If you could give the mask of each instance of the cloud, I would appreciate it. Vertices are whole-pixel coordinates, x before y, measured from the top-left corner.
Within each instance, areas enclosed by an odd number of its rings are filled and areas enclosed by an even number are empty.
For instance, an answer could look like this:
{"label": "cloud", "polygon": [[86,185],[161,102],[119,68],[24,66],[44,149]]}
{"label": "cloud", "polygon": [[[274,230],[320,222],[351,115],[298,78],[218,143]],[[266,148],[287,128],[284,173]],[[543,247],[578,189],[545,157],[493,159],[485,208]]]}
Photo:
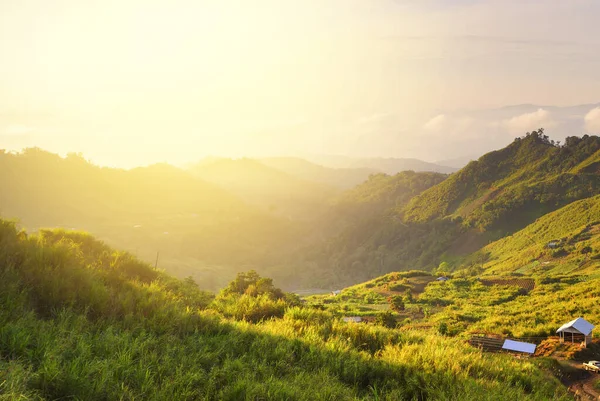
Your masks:
{"label": "cloud", "polygon": [[20,136],[28,134],[34,132],[34,128],[19,124],[11,124],[6,127],[2,133],[5,135],[10,136]]}
{"label": "cloud", "polygon": [[445,136],[449,135],[458,138],[466,139],[471,137],[473,133],[472,129],[475,122],[475,120],[468,116],[451,116],[444,114],[440,114],[427,121],[422,127],[424,131],[430,134],[439,134]]}
{"label": "cloud", "polygon": [[447,128],[448,118],[445,114],[441,114],[434,117],[424,124],[423,127],[426,131],[433,132],[439,132],[443,130],[445,128]]}
{"label": "cloud", "polygon": [[593,133],[600,133],[600,106],[591,110],[586,114],[584,118],[585,124],[585,128],[588,132]]}
{"label": "cloud", "polygon": [[550,112],[547,110],[541,108],[534,112],[522,114],[503,121],[502,125],[512,134],[519,135],[529,131],[535,130],[539,128],[550,128],[554,127],[558,124],[553,118]]}

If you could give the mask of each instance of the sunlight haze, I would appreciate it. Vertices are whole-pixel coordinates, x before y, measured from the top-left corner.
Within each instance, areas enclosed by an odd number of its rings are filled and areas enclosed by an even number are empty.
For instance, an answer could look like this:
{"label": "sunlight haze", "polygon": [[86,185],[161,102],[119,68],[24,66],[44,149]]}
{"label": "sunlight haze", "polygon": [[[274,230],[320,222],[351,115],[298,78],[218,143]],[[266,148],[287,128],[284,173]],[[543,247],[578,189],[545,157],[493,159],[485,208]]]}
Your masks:
{"label": "sunlight haze", "polygon": [[[329,154],[366,157],[415,157],[430,161],[475,155],[509,144],[514,137],[543,126],[553,138],[599,130],[600,50],[597,28],[600,3],[592,0],[546,1],[455,0],[451,1],[369,0],[147,1],[1,0],[0,9],[0,147],[14,150],[33,145],[59,153],[80,152],[96,163],[127,167],[161,161],[182,164],[213,154],[226,157]],[[529,104],[506,111],[498,107]],[[563,107],[585,105],[572,110]]]}

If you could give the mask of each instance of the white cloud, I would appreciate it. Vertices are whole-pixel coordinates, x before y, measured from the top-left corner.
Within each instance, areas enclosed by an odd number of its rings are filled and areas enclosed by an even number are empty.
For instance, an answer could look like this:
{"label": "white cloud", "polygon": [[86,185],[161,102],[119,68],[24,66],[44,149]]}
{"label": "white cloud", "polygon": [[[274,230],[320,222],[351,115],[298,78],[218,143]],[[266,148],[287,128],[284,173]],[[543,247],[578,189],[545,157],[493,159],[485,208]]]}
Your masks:
{"label": "white cloud", "polygon": [[434,117],[424,124],[423,127],[426,131],[433,132],[439,132],[447,128],[448,120],[448,116],[447,118],[445,114],[441,114]]}
{"label": "white cloud", "polygon": [[585,128],[588,132],[593,133],[600,133],[600,106],[591,110],[586,114],[584,118],[585,124]]}
{"label": "white cloud", "polygon": [[522,114],[503,121],[503,126],[512,134],[519,135],[524,134],[529,131],[535,130],[539,128],[550,128],[554,127],[558,124],[553,118],[550,112],[547,110],[541,108],[534,112]]}
{"label": "white cloud", "polygon": [[466,139],[471,137],[474,131],[473,128],[475,121],[474,119],[468,116],[452,116],[441,114],[434,117],[425,123],[422,128],[429,134],[438,134],[443,136],[447,136],[449,135],[458,138]]}
{"label": "white cloud", "polygon": [[7,126],[3,132],[3,134],[10,136],[19,136],[28,134],[33,132],[35,130],[31,127],[25,126],[26,125],[16,124],[12,124],[8,126]]}

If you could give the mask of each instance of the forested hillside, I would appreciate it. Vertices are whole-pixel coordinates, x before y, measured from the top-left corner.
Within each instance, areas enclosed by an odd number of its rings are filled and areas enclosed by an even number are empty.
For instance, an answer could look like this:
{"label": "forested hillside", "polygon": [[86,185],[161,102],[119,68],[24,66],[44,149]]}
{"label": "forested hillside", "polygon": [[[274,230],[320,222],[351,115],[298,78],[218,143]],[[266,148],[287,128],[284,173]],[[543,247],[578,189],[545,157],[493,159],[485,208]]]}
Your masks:
{"label": "forested hillside", "polygon": [[[408,204],[384,205],[386,211],[350,227],[310,253],[304,261],[304,265],[313,269],[314,274],[325,272],[324,280],[341,285],[348,285],[347,277],[365,280],[387,272],[417,268],[433,269],[443,262],[454,264],[463,257],[481,248],[491,241],[501,238],[522,228],[536,219],[571,202],[600,193],[600,174],[598,169],[600,154],[600,138],[595,136],[569,137],[563,146],[553,142],[540,130],[517,139],[508,147],[485,155],[410,200]],[[377,197],[377,189],[371,188],[367,192]]]}
{"label": "forested hillside", "polygon": [[506,148],[486,154],[476,161],[472,162],[441,185],[432,188],[413,200],[404,211],[406,221],[425,222],[438,218],[455,217],[463,219],[465,226],[483,230],[498,229],[511,231],[517,228],[521,228],[546,213],[573,201],[597,194],[600,190],[600,138],[595,136],[569,137],[562,146],[552,141],[541,130],[517,139]]}
{"label": "forested hillside", "polygon": [[569,400],[566,389],[546,371],[553,364],[518,360],[508,355],[485,355],[461,341],[430,332],[403,332],[373,325],[348,325],[329,313],[295,305],[298,301],[273,287],[270,281],[252,273],[241,275],[216,297],[199,290],[192,280],[179,281],[155,270],[126,253],[115,251],[87,235],[60,231],[45,231],[36,236],[18,232],[12,224],[0,220],[0,395],[7,399],[53,400],[60,399],[103,400],[109,399],[192,400],[294,399],[299,400],[436,400],[459,399],[496,400]]}
{"label": "forested hillside", "polygon": [[338,187],[325,184],[318,181],[310,181],[268,166],[257,160],[245,158],[241,159],[218,159],[211,161],[202,162],[187,169],[191,174],[203,180],[218,186],[237,196],[246,202],[266,212],[291,219],[311,220],[320,214],[328,205],[328,201],[334,197],[339,191]]}
{"label": "forested hillside", "polygon": [[192,276],[210,288],[220,288],[238,272],[249,267],[267,267],[275,265],[282,255],[294,248],[297,228],[270,213],[261,211],[221,188],[199,179],[184,171],[168,165],[157,165],[127,170],[98,167],[73,154],[65,158],[37,149],[27,149],[21,154],[0,153],[0,180],[3,189],[0,193],[0,215],[5,218],[16,218],[22,226],[32,230],[47,227],[87,230],[112,244],[126,249],[148,261],[156,262],[158,255],[158,265],[181,277]]}
{"label": "forested hillside", "polygon": [[219,289],[238,272],[253,269],[273,278],[281,286],[288,289],[315,288],[334,288],[359,282],[393,271],[416,269],[430,270],[444,263],[456,268],[469,255],[491,242],[516,232],[542,216],[572,202],[598,194],[600,190],[600,138],[595,136],[569,137],[562,146],[552,141],[540,130],[517,139],[508,147],[485,155],[453,174],[408,171],[393,175],[371,174],[365,182],[345,191],[318,182],[305,179],[249,159],[230,160],[226,159],[208,160],[187,170],[161,165],[125,170],[98,167],[73,154],[63,158],[34,148],[19,154],[0,154],[2,192],[0,196],[0,212],[3,217],[18,218],[25,228],[58,227],[88,230],[113,245],[120,246],[180,277],[192,276],[207,288]]}

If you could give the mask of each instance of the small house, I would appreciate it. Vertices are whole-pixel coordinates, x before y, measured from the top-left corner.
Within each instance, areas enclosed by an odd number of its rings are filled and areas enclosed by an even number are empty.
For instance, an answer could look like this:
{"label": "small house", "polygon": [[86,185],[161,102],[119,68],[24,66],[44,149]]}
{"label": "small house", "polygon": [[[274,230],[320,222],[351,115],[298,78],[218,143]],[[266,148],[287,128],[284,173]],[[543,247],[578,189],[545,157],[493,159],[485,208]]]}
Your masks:
{"label": "small house", "polygon": [[595,326],[584,319],[580,317],[561,326],[557,331],[560,337],[560,342],[570,341],[572,343],[581,343],[581,347],[585,347],[592,342],[592,332]]}
{"label": "small house", "polygon": [[552,240],[546,244],[546,247],[552,249],[558,248],[560,245],[560,241],[558,240]]}
{"label": "small house", "polygon": [[335,290],[331,292],[331,296],[336,296],[340,294],[341,294],[341,290]]}
{"label": "small house", "polygon": [[449,278],[444,276],[440,276],[442,277],[439,277],[435,280],[441,282],[445,282],[445,281],[449,280]]}
{"label": "small house", "polygon": [[349,317],[343,317],[342,321],[349,323],[359,323],[363,321],[362,317],[358,316],[353,316]]}

